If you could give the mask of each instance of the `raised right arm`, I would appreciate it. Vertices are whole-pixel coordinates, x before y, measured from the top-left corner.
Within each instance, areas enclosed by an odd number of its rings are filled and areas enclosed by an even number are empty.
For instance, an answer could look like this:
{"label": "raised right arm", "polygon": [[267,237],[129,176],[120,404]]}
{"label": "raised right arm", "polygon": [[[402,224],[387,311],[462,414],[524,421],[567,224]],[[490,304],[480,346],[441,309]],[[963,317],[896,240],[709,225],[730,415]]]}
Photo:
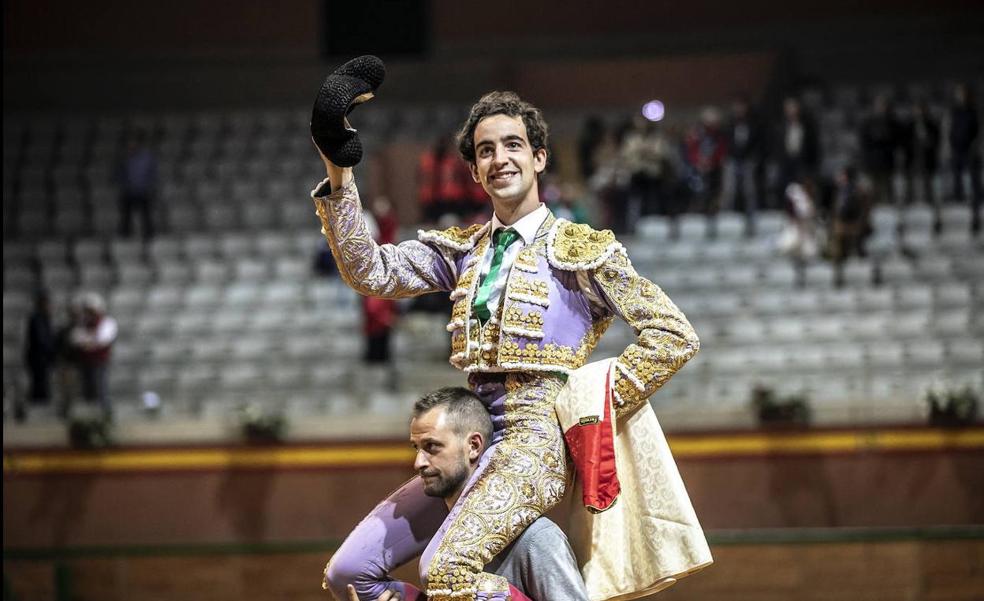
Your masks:
{"label": "raised right arm", "polygon": [[315,208],[322,224],[322,231],[328,242],[343,280],[359,294],[393,299],[411,297],[433,292],[453,290],[457,278],[455,265],[449,253],[419,241],[411,240],[397,244],[378,245],[373,239],[366,225],[362,207],[354,180],[350,177],[337,180],[343,182],[339,188],[329,193],[329,179],[324,180],[312,193]]}

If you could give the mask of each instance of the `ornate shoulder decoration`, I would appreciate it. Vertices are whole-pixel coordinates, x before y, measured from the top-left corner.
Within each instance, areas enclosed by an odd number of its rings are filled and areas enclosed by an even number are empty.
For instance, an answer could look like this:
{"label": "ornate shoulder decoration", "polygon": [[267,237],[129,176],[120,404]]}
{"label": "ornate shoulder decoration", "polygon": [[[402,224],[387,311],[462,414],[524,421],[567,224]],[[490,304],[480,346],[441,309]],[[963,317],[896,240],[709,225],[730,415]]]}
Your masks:
{"label": "ornate shoulder decoration", "polygon": [[418,239],[423,242],[436,244],[440,246],[463,252],[467,251],[474,247],[476,243],[486,231],[489,225],[488,223],[485,224],[475,224],[464,229],[456,226],[443,230],[418,230]]}
{"label": "ornate shoulder decoration", "polygon": [[615,252],[626,252],[611,230],[595,230],[586,224],[576,224],[564,219],[557,219],[547,237],[547,258],[551,265],[557,268],[569,271],[583,271],[597,268]]}

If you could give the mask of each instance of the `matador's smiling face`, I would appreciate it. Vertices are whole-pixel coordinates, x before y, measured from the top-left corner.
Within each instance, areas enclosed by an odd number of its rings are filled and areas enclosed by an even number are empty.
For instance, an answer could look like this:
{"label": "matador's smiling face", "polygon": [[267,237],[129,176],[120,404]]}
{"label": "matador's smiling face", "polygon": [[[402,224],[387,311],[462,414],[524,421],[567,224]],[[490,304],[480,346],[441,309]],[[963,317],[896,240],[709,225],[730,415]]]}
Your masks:
{"label": "matador's smiling face", "polygon": [[474,134],[475,152],[475,163],[471,165],[472,176],[477,183],[481,184],[492,200],[498,212],[501,207],[511,213],[517,207],[525,205],[531,210],[540,204],[536,177],[546,167],[547,151],[542,148],[534,150],[530,144],[523,118],[497,114],[481,120],[476,126]]}

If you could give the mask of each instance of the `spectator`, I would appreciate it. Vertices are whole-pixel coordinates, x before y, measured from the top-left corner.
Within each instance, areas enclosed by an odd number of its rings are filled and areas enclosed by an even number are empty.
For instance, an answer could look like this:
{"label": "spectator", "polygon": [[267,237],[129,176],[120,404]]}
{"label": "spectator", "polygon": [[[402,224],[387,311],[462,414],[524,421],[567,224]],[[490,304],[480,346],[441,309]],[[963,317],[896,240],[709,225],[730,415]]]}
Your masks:
{"label": "spectator", "polygon": [[866,254],[864,244],[869,227],[869,204],[866,192],[859,184],[857,172],[852,166],[839,169],[836,176],[832,212],[830,254],[835,267],[834,280],[835,286],[842,287],[844,283],[843,272],[843,265],[850,256],[855,255],[862,257]]}
{"label": "spectator", "polygon": [[562,218],[575,223],[588,223],[587,213],[582,205],[578,200],[578,188],[570,182],[556,183],[551,181],[545,184],[543,195],[544,201],[557,218]]}
{"label": "spectator", "polygon": [[375,220],[378,233],[376,237],[378,243],[383,244],[390,244],[396,242],[399,225],[393,206],[389,199],[385,196],[379,196],[372,202],[372,216]]}
{"label": "spectator", "polygon": [[923,200],[934,208],[934,230],[938,235],[942,230],[941,203],[934,186],[939,167],[940,135],[940,124],[934,117],[925,101],[920,100],[912,105],[910,118],[900,129],[903,145],[903,161],[906,173],[908,199],[910,203],[915,200],[916,182],[921,182]]}
{"label": "spectator", "polygon": [[955,198],[962,202],[966,198],[964,176],[969,175],[971,186],[971,231],[976,235],[980,230],[980,207],[982,195],[981,182],[981,159],[977,146],[979,131],[978,117],[967,84],[959,84],[954,88],[953,103],[950,114],[950,128],[949,137]]}
{"label": "spectator", "polygon": [[120,232],[123,237],[129,237],[132,232],[133,213],[138,212],[141,220],[142,234],[145,240],[152,238],[154,233],[153,208],[157,184],[157,159],[148,144],[146,131],[138,130],[128,142],[126,156],[119,166],[118,179],[121,187],[120,206]]}
{"label": "spectator", "polygon": [[820,157],[819,142],[816,127],[811,117],[803,111],[799,101],[792,97],[787,97],[783,104],[783,118],[777,133],[776,148],[780,171],[780,184],[783,191],[789,183],[806,178],[814,182]]}
{"label": "spectator", "polygon": [[587,118],[578,137],[577,146],[580,174],[584,181],[590,180],[597,169],[596,152],[604,140],[605,134],[605,126],[600,117],[593,115]]}
{"label": "spectator", "polygon": [[73,328],[70,337],[70,344],[78,351],[82,381],[83,396],[87,402],[97,402],[107,418],[111,418],[112,414],[108,386],[108,374],[111,356],[111,349],[118,333],[118,325],[115,319],[106,313],[105,302],[97,293],[87,293],[81,298],[82,313],[81,322]]}
{"label": "spectator", "polygon": [[[371,383],[380,380],[385,381],[386,388],[395,392],[398,385],[396,372],[391,351],[391,342],[392,332],[398,317],[396,302],[366,295],[362,299],[363,317],[363,328],[365,339],[364,361],[369,368],[370,374],[368,379]],[[371,233],[378,244],[391,244],[396,242],[398,223],[391,204],[385,196],[379,196],[372,204],[372,211],[365,216]],[[377,390],[382,387],[373,385],[369,390]]]}
{"label": "spectator", "polygon": [[874,98],[871,112],[862,125],[861,140],[865,170],[872,182],[874,202],[892,203],[892,177],[895,166],[895,151],[898,144],[898,125],[887,99],[884,95],[879,95]]}
{"label": "spectator", "polygon": [[616,233],[627,233],[631,227],[627,219],[629,176],[619,156],[620,144],[616,132],[606,132],[595,153],[595,163],[597,168],[588,183],[589,187],[597,197],[604,211],[606,225]]}
{"label": "spectator", "polygon": [[631,222],[636,221],[641,214],[663,213],[664,181],[669,144],[661,133],[657,124],[637,115],[634,120],[632,129],[626,133],[621,146],[621,153],[625,168],[630,175],[629,188],[629,204],[627,208],[627,219]]}
{"label": "spectator", "polygon": [[61,417],[68,417],[71,407],[79,392],[80,368],[80,352],[71,343],[72,332],[80,324],[82,317],[81,299],[76,298],[69,302],[67,309],[67,321],[58,329],[55,339],[55,353],[56,379],[59,390],[59,406],[58,410]]}
{"label": "spectator", "polygon": [[[741,207],[745,214],[745,235],[750,238],[755,234],[755,217],[759,202],[757,179],[762,158],[763,142],[760,126],[746,98],[738,98],[732,106],[732,119],[726,132],[728,152],[724,170],[723,201],[725,209],[736,209]],[[736,202],[740,195],[742,201],[741,206]]]}
{"label": "spectator", "polygon": [[457,156],[452,138],[446,135],[441,137],[432,149],[422,154],[418,166],[418,200],[421,206],[426,220],[436,224],[444,214],[453,214],[460,218],[472,212],[473,208],[473,183],[467,167]]}
{"label": "spectator", "polygon": [[791,258],[796,276],[796,283],[798,287],[804,287],[806,283],[806,265],[818,255],[818,245],[816,233],[816,209],[812,191],[808,186],[808,182],[793,182],[788,185],[785,192],[787,223],[780,235],[779,242],[779,250]]}
{"label": "spectator", "polygon": [[312,269],[315,275],[326,278],[336,276],[338,272],[330,247],[326,240],[319,240],[314,255],[312,265]]}
{"label": "spectator", "polygon": [[716,109],[709,107],[702,111],[699,124],[690,129],[684,141],[685,156],[690,172],[691,187],[697,204],[697,209],[703,212],[707,218],[707,238],[716,237],[716,217],[720,204],[723,163],[727,150],[727,143],[720,126],[720,115]]}
{"label": "spectator", "polygon": [[34,309],[28,319],[24,359],[30,375],[30,386],[28,397],[33,404],[47,404],[51,398],[50,379],[51,368],[55,358],[55,339],[52,327],[49,295],[44,291],[40,291],[36,294]]}

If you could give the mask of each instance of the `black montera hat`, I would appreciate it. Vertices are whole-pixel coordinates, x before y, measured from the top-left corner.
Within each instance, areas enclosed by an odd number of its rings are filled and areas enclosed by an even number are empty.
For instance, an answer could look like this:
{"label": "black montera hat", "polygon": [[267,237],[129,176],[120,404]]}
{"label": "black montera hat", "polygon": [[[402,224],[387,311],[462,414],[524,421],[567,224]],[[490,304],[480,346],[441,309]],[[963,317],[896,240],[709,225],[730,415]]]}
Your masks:
{"label": "black montera hat", "polygon": [[365,55],[348,61],[326,78],[315,100],[311,121],[311,130],[314,141],[323,154],[339,167],[350,167],[360,162],[363,153],[357,130],[348,123],[346,117],[357,105],[370,99],[385,78],[385,66],[377,56]]}

